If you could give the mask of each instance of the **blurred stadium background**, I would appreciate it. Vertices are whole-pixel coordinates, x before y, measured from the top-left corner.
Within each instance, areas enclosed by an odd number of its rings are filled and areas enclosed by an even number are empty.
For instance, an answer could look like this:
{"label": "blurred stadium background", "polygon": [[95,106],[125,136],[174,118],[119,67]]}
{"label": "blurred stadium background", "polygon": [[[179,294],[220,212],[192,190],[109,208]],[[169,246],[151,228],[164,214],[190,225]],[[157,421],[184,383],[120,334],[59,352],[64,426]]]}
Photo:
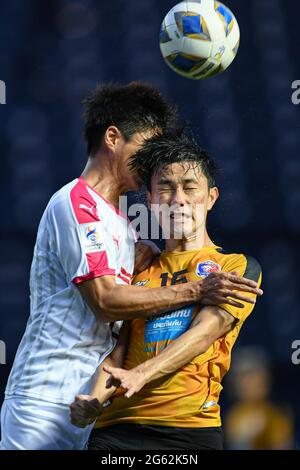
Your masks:
{"label": "blurred stadium background", "polygon": [[[1,159],[0,188],[1,207],[0,228],[0,337],[7,345],[7,365],[0,365],[0,399],[2,403],[4,386],[29,313],[29,271],[38,223],[49,197],[61,186],[80,174],[86,159],[85,148],[82,136],[81,99],[97,82],[142,80],[154,84],[172,101],[178,105],[181,115],[192,125],[200,141],[215,157],[221,170],[219,178],[221,198],[210,222],[210,230],[215,242],[227,249],[246,252],[257,257],[263,266],[265,295],[246,324],[238,343],[238,347],[249,346],[262,349],[268,353],[273,383],[270,399],[288,413],[295,425],[295,435],[300,442],[300,367],[292,364],[292,342],[300,337],[300,278],[298,268],[300,264],[299,236],[300,232],[300,108],[291,103],[292,81],[300,79],[299,32],[300,3],[290,0],[251,0],[247,2],[228,0],[224,1],[234,12],[241,27],[241,44],[237,59],[224,75],[202,82],[193,82],[175,75],[164,63],[160,55],[158,37],[160,22],[176,0],[116,0],[99,2],[95,0],[54,0],[50,2],[10,0],[1,4],[0,35],[0,79],[6,82],[8,104],[0,106],[1,131],[0,136]],[[224,417],[232,402],[229,379],[222,397]]]}

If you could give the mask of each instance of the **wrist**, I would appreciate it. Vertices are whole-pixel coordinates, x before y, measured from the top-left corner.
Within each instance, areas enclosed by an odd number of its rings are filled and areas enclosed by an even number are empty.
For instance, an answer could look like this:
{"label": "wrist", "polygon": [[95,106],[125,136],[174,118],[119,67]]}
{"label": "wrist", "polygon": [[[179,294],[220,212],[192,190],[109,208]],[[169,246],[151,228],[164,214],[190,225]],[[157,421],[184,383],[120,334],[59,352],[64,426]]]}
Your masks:
{"label": "wrist", "polygon": [[98,394],[94,392],[91,392],[90,396],[90,400],[97,400],[100,406],[104,405],[103,404],[103,399],[102,401]]}
{"label": "wrist", "polygon": [[146,384],[150,382],[152,380],[154,373],[149,363],[151,361],[147,361],[139,365],[134,368],[135,371],[142,375],[145,384]]}
{"label": "wrist", "polygon": [[185,286],[185,301],[193,303],[197,303],[202,301],[203,295],[203,290],[202,281],[192,281],[182,285]]}

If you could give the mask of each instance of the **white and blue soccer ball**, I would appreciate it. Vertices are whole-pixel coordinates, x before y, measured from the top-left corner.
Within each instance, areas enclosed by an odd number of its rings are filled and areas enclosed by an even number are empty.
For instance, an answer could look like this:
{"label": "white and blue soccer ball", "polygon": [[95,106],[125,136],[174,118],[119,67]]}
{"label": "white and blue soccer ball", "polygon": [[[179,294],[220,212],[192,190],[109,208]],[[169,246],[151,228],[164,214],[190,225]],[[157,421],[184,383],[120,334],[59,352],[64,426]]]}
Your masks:
{"label": "white and blue soccer ball", "polygon": [[234,59],[238,50],[240,38],[240,32],[238,22],[230,9],[219,1],[211,0],[196,0],[192,1],[183,1],[174,6],[165,17],[161,26],[160,37],[160,48],[164,59],[170,68],[180,75],[195,80],[211,77],[220,73],[227,69]]}

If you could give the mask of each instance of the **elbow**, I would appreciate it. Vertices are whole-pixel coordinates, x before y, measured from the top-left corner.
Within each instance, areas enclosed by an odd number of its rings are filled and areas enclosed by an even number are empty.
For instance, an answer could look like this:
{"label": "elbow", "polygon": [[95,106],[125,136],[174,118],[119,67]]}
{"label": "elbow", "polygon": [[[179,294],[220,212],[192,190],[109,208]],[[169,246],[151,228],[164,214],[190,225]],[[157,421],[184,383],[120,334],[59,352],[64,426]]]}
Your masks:
{"label": "elbow", "polygon": [[102,310],[98,312],[96,318],[100,321],[106,323],[111,323],[115,321],[116,321],[116,319],[114,315],[113,315],[108,311],[106,311]]}
{"label": "elbow", "polygon": [[123,320],[123,314],[121,317],[120,312],[121,311],[116,311],[111,305],[108,299],[102,299],[97,302],[96,308],[94,310],[95,315],[97,320],[102,322],[109,323],[114,322],[119,320]]}

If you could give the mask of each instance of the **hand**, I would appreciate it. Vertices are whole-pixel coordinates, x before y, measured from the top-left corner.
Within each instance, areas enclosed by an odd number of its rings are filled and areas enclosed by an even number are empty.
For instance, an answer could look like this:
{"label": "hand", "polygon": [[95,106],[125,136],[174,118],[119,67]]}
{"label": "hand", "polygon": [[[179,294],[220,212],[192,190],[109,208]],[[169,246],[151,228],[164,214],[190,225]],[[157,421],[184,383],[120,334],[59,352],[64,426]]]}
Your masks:
{"label": "hand", "polygon": [[240,308],[244,308],[244,305],[237,300],[250,303],[255,304],[255,299],[243,295],[241,292],[246,292],[260,296],[264,293],[262,290],[258,288],[258,284],[254,281],[241,277],[236,272],[226,273],[220,271],[216,271],[204,279],[203,280],[200,287],[201,293],[200,303],[207,305],[213,305],[228,304]]}
{"label": "hand", "polygon": [[84,428],[95,421],[97,417],[101,415],[103,408],[98,399],[92,396],[88,395],[77,395],[74,402],[69,406],[70,410],[70,420],[72,424],[80,428]]}
{"label": "hand", "polygon": [[141,390],[146,383],[146,377],[143,372],[139,371],[135,368],[130,370],[121,369],[103,365],[103,370],[112,375],[107,382],[107,388],[109,388],[113,383],[118,382],[119,386],[126,390],[125,397],[129,398],[135,393]]}
{"label": "hand", "polygon": [[160,251],[156,244],[148,240],[143,241],[136,242],[135,249],[135,267],[134,271],[136,275],[141,272],[150,266],[155,256],[160,253]]}

